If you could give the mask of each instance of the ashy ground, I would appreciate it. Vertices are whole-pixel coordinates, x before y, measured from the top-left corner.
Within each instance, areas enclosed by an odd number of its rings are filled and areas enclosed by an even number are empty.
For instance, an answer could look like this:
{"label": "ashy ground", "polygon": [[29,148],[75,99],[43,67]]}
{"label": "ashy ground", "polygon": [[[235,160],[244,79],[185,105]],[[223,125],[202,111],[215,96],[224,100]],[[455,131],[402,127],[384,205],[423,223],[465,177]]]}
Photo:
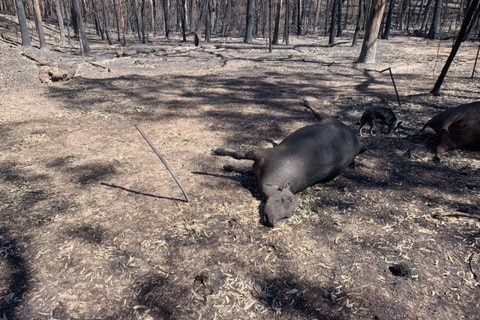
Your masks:
{"label": "ashy ground", "polygon": [[[451,48],[451,40],[439,41],[402,37],[379,41],[376,65],[355,64],[360,48],[350,46],[349,38],[341,39],[338,46],[328,47],[325,37],[293,38],[291,47],[279,47],[269,54],[262,39],[254,46],[245,46],[237,39],[218,39],[201,47],[158,39],[144,46],[131,42],[127,48],[92,42],[92,56],[81,58],[76,48],[58,48],[51,33],[49,52],[20,47],[9,17],[1,17],[0,68],[0,303],[3,319],[413,319],[480,319],[480,219],[480,152],[458,150],[448,152],[439,163],[432,162],[433,131],[412,137],[429,118],[448,107],[480,99],[479,71],[471,78],[478,43],[464,43],[450,70],[439,98],[429,94]],[[369,150],[357,157],[356,165],[333,181],[314,186],[298,194],[299,204],[294,216],[271,230],[258,222],[263,203],[252,177],[222,171],[223,164],[238,164],[236,160],[213,156],[210,151],[217,147],[245,149],[269,146],[268,139],[279,141],[297,128],[315,122],[300,104],[307,97],[316,109],[332,114],[353,128],[367,105],[379,105],[392,107],[405,126],[395,134],[362,137]],[[179,187],[135,127],[142,128],[166,159],[192,200],[187,203]],[[55,65],[69,74],[69,80],[42,84],[38,76]],[[391,67],[402,105],[398,102],[389,72],[378,72]]]}

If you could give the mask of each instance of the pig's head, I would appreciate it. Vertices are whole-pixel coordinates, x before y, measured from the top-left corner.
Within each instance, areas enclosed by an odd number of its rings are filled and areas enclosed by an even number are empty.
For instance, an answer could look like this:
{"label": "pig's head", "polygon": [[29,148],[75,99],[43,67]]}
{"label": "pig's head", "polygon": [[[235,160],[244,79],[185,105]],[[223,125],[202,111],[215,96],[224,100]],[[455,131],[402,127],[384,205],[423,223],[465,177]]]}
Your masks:
{"label": "pig's head", "polygon": [[288,185],[287,186],[280,188],[269,197],[267,199],[264,207],[263,218],[263,223],[267,226],[274,227],[277,222],[282,219],[291,217],[293,215],[296,205],[296,197],[291,191]]}

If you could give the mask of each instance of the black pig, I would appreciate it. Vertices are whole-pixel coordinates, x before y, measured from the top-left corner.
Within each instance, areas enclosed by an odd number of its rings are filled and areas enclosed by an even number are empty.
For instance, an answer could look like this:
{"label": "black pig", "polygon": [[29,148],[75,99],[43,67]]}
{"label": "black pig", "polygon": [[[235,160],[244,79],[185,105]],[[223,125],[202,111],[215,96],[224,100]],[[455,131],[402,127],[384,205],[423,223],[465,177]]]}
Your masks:
{"label": "black pig", "polygon": [[[217,149],[212,152],[216,155],[230,156],[236,159],[246,159],[254,161],[252,169],[253,173],[256,177],[259,188],[266,199],[263,216],[265,225],[273,227],[280,219],[291,217],[294,212],[296,205],[295,193],[317,183],[331,180],[342,173],[346,167],[350,165],[358,154],[365,151],[365,147],[358,139],[353,130],[335,118],[324,115],[317,115],[318,123],[301,128],[287,137],[276,147],[246,152],[239,152]],[[229,167],[224,168],[232,171],[245,172],[245,170]]]}

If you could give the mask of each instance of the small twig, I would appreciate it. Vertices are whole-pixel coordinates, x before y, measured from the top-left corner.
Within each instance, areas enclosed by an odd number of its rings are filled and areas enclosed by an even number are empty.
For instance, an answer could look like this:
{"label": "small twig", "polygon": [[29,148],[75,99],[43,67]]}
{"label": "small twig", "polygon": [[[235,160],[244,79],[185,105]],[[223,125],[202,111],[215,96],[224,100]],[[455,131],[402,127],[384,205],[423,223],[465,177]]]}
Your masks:
{"label": "small twig", "polygon": [[480,220],[480,216],[479,215],[466,213],[457,212],[455,213],[436,213],[431,216],[434,218],[435,218],[439,219],[443,217],[462,217],[475,219]]}
{"label": "small twig", "polygon": [[99,68],[108,69],[107,67],[96,63],[89,61],[85,61],[90,64],[91,64],[91,65]]}
{"label": "small twig", "polygon": [[472,266],[472,262],[474,254],[475,253],[471,253],[468,259],[468,261],[469,269],[473,276],[475,280],[475,281],[479,282],[479,277],[475,272]]}
{"label": "small twig", "polygon": [[168,164],[164,156],[157,149],[149,138],[138,125],[135,125],[135,127],[146,141],[165,166],[177,184],[180,188],[186,200],[186,202],[190,202],[190,199],[186,191],[172,170]]}

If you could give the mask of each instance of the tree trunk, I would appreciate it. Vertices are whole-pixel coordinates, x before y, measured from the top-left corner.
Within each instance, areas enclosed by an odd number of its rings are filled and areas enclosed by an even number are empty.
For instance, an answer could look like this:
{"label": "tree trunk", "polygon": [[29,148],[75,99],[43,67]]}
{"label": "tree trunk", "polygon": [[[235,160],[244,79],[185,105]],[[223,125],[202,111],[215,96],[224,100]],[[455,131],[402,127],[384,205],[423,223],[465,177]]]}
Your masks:
{"label": "tree trunk", "polygon": [[274,27],[273,36],[272,41],[274,45],[278,45],[279,35],[280,20],[281,14],[282,0],[276,0],[275,22]]}
{"label": "tree trunk", "polygon": [[137,0],[132,0],[132,10],[133,26],[135,31],[136,31],[139,43],[140,41],[141,43],[141,31],[138,12],[138,7]]}
{"label": "tree trunk", "polygon": [[171,33],[170,29],[170,25],[169,10],[168,0],[164,0],[162,1],[164,16],[165,33],[165,37],[168,39],[170,39],[170,33]]}
{"label": "tree trunk", "polygon": [[178,11],[179,11],[180,16],[182,39],[183,42],[186,42],[186,19],[185,4],[185,0],[177,0]]}
{"label": "tree trunk", "polygon": [[269,52],[271,52],[273,51],[272,40],[272,25],[273,5],[273,0],[268,0],[268,25],[269,43]]}
{"label": "tree trunk", "polygon": [[335,29],[337,25],[337,20],[338,8],[337,10],[338,4],[341,0],[333,0],[332,8],[331,12],[331,16],[329,32],[329,45],[333,45],[335,41],[336,30]]}
{"label": "tree trunk", "polygon": [[395,0],[389,0],[389,9],[388,11],[384,29],[384,31],[381,38],[384,39],[389,39],[390,32],[391,28],[393,13],[393,12],[395,5]]}
{"label": "tree trunk", "polygon": [[296,22],[297,28],[297,35],[300,36],[303,34],[303,18],[302,20],[303,12],[303,0],[297,0],[297,24]]}
{"label": "tree trunk", "polygon": [[113,5],[115,18],[117,33],[117,41],[119,42],[121,41],[120,30],[120,22],[118,8],[117,4],[117,0],[111,0],[113,1]]}
{"label": "tree trunk", "polygon": [[209,42],[211,41],[212,23],[212,7],[211,0],[206,0],[205,13],[205,42]]}
{"label": "tree trunk", "polygon": [[[122,39],[122,45],[126,45],[126,39],[125,35],[126,29],[125,20],[122,7],[122,1],[119,1],[118,4],[118,11],[120,23],[120,27]],[[115,1],[117,0],[113,0]]]}
{"label": "tree trunk", "polygon": [[449,68],[461,44],[467,37],[476,21],[479,17],[480,13],[480,1],[476,0],[472,0],[469,6],[461,26],[459,33],[453,46],[450,54],[433,88],[430,92],[435,95],[440,95],[440,90]]}
{"label": "tree trunk", "polygon": [[142,44],[146,44],[147,42],[147,38],[146,33],[147,33],[146,29],[145,12],[145,0],[141,0],[140,14],[141,32],[141,40]]}
{"label": "tree trunk", "polygon": [[341,37],[343,33],[342,13],[342,4],[343,0],[339,0],[337,1],[336,14],[336,20],[337,26],[336,33],[336,37]]}
{"label": "tree trunk", "polygon": [[[71,44],[71,40],[70,27],[72,21],[71,16],[71,11],[65,7],[64,2],[60,2],[61,8],[63,12],[66,21],[67,37],[67,44],[69,45]],[[70,15],[69,13],[70,11]]]}
{"label": "tree trunk", "polygon": [[60,37],[60,46],[66,46],[66,41],[64,23],[63,16],[61,7],[60,0],[55,0],[55,7],[56,13],[58,20],[59,29]]}
{"label": "tree trunk", "polygon": [[106,39],[104,37],[103,29],[99,20],[100,20],[98,17],[98,9],[97,9],[95,0],[92,0],[93,13],[94,19],[95,24],[96,34],[100,36],[102,40]]}
{"label": "tree trunk", "polygon": [[283,40],[288,47],[289,43],[290,25],[290,0],[286,0],[285,5],[285,16],[284,35]]}
{"label": "tree trunk", "polygon": [[439,36],[440,30],[441,14],[442,0],[436,0],[435,3],[433,16],[431,25],[427,37],[429,39],[437,39]]}
{"label": "tree trunk", "polygon": [[114,44],[113,43],[110,36],[110,32],[108,22],[108,18],[106,5],[105,0],[101,0],[102,6],[103,18],[104,22],[103,24],[105,35],[110,46],[111,45]]}
{"label": "tree trunk", "polygon": [[[221,33],[223,37],[227,37],[230,33],[230,27],[232,23],[232,0],[227,0],[224,11],[224,16],[222,28]],[[252,38],[253,36],[253,30],[255,23],[252,22],[252,27],[251,25],[252,31]],[[252,12],[252,20],[254,16]],[[248,13],[247,15],[247,20],[248,18]],[[248,21],[247,23],[247,28],[248,26]],[[249,1],[253,1],[255,0],[251,0]],[[246,42],[245,40],[244,38],[244,42]],[[248,7],[248,2],[247,5]],[[254,9],[253,12],[255,11]]]}
{"label": "tree trunk", "polygon": [[189,0],[188,13],[188,18],[189,30],[191,31],[193,27],[193,5],[194,1],[193,0]]}
{"label": "tree trunk", "polygon": [[251,43],[252,41],[253,32],[254,20],[255,4],[255,0],[247,0],[246,24],[246,30],[244,39],[244,43]]}
{"label": "tree trunk", "polygon": [[428,0],[425,6],[423,14],[421,27],[420,29],[423,33],[426,29],[426,27],[428,19],[428,15],[432,1],[433,0]]}
{"label": "tree trunk", "polygon": [[365,33],[365,37],[362,44],[362,49],[359,57],[357,61],[359,63],[375,63],[376,58],[376,54],[377,40],[386,4],[386,0],[372,0],[370,11]]}
{"label": "tree trunk", "polygon": [[90,49],[89,44],[87,39],[80,6],[78,0],[72,0],[72,6],[73,11],[75,14],[74,18],[76,19],[76,23],[78,27],[79,36],[81,51],[82,56],[87,55],[90,53]]}
{"label": "tree trunk", "polygon": [[28,28],[24,4],[23,0],[16,0],[17,12],[19,23],[22,41],[22,46],[26,47],[30,47],[31,45],[30,33]]}
{"label": "tree trunk", "polygon": [[40,7],[39,0],[33,0],[34,6],[35,18],[35,22],[40,44],[40,49],[47,49],[47,45],[45,39],[44,31],[43,29],[43,25]]}
{"label": "tree trunk", "polygon": [[352,46],[356,46],[358,42],[358,39],[359,35],[364,23],[364,0],[358,0],[358,13],[356,22],[356,26],[353,38],[352,45]]}

